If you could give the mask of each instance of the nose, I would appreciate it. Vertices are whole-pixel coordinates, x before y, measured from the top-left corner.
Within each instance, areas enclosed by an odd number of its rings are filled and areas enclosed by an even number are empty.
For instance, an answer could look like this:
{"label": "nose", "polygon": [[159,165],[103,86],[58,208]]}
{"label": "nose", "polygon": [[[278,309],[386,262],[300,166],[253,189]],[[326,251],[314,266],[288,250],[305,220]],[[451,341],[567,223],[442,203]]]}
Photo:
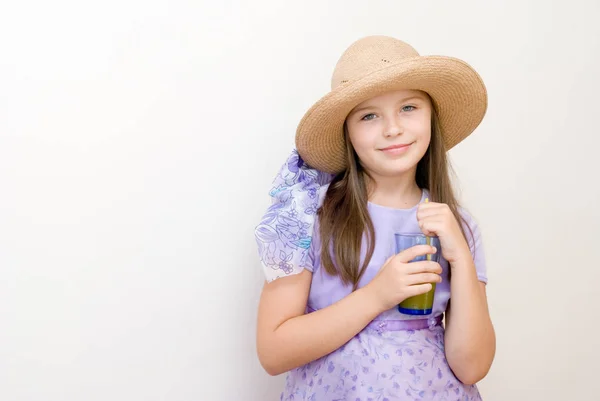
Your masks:
{"label": "nose", "polygon": [[400,123],[399,119],[395,116],[394,117],[390,117],[386,119],[386,124],[384,130],[384,136],[389,137],[397,136],[398,135],[402,134],[404,129]]}

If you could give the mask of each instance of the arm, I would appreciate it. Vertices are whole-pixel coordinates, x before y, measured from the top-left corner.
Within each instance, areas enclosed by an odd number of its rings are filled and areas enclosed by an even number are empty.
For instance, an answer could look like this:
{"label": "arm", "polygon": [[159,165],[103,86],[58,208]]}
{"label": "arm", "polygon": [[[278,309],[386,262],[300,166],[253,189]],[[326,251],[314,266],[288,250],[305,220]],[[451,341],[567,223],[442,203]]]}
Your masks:
{"label": "arm", "polygon": [[305,270],[297,275],[281,278],[265,285],[262,292],[259,306],[257,328],[257,348],[259,359],[264,369],[271,375],[277,375],[315,360],[332,352],[343,345],[359,332],[383,310],[366,287],[357,290],[331,306],[309,314],[304,315],[312,277],[312,272]]}
{"label": "arm", "polygon": [[478,228],[473,223],[469,243],[462,234],[459,224],[448,205],[439,203],[420,204],[417,216],[422,230],[427,235],[439,235],[443,255],[450,265],[451,269],[450,289],[451,299],[446,311],[445,351],[448,364],[458,379],[466,384],[473,384],[485,377],[491,366],[495,353],[495,335],[488,309],[485,285],[479,278],[485,279],[485,262]]}
{"label": "arm", "polygon": [[496,344],[495,334],[488,310],[485,284],[478,280],[470,251],[463,261],[457,261],[452,265],[451,292],[451,302],[448,306],[446,314],[445,352],[449,365],[459,380],[466,384],[474,384],[486,376],[494,359]]}
{"label": "arm", "polygon": [[334,351],[347,342],[382,312],[393,307],[406,298],[428,292],[433,286],[429,283],[440,282],[441,267],[438,263],[425,261],[410,263],[415,257],[435,252],[431,246],[419,245],[408,249],[389,258],[370,282],[334,304],[309,314],[304,315],[313,274],[306,270],[296,275],[280,278],[264,286],[259,306],[257,330],[257,349],[260,362],[266,371],[274,376],[313,361]]}

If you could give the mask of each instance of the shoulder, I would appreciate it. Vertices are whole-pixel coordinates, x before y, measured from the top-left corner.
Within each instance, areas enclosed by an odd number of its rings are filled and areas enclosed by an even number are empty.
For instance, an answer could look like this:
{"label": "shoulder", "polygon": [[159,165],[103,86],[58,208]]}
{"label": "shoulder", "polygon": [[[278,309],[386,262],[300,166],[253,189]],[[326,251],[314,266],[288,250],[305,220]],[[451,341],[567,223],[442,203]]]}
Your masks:
{"label": "shoulder", "polygon": [[462,218],[463,219],[462,224],[466,239],[472,255],[479,281],[486,283],[488,282],[487,273],[487,265],[482,235],[480,227],[475,217],[464,208],[460,207],[458,211]]}
{"label": "shoulder", "polygon": [[465,208],[459,205],[458,212],[462,219],[461,223],[466,237],[469,245],[472,251],[480,246],[481,242],[481,231],[480,226],[477,220],[472,213],[471,213]]}
{"label": "shoulder", "polygon": [[463,224],[465,224],[469,225],[469,227],[473,229],[473,228],[478,227],[478,223],[476,219],[473,214],[469,212],[465,207],[459,206],[457,209],[459,214],[463,220]]}

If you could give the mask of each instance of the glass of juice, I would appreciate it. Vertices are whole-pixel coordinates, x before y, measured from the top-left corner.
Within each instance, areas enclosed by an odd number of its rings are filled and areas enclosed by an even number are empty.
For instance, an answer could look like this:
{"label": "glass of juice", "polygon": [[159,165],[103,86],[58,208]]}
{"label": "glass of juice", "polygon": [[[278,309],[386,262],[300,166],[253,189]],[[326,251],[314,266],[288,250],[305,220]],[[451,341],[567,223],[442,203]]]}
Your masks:
{"label": "glass of juice", "polygon": [[[428,237],[422,234],[405,234],[395,233],[395,250],[396,254],[404,250],[417,245],[425,245],[429,244],[437,248],[437,252],[434,254],[419,256],[409,262],[413,262],[429,260],[434,261],[439,263],[439,259],[441,251],[439,238],[434,236]],[[410,315],[428,315],[432,313],[436,283],[432,283],[432,289],[427,293],[408,298],[398,305],[399,312]]]}

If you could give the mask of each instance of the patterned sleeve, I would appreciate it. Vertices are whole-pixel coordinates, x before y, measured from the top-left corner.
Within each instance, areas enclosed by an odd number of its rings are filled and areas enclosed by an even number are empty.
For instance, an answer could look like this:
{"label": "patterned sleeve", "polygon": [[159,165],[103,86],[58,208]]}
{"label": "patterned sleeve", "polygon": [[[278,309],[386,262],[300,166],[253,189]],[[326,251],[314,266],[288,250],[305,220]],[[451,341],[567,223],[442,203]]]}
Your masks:
{"label": "patterned sleeve", "polygon": [[[473,217],[463,209],[460,209],[461,214],[465,220],[463,224],[468,241],[469,248],[470,248],[479,281],[487,284],[488,280],[486,258],[480,229],[477,223]],[[464,226],[464,223],[468,224],[470,230]]]}
{"label": "patterned sleeve", "polygon": [[300,273],[304,269],[312,270],[311,245],[317,210],[320,204],[321,187],[329,183],[334,176],[312,168],[304,163],[297,151],[293,150],[275,178],[270,193],[272,202],[255,230],[255,237],[258,247],[259,254],[266,280],[270,282],[278,278]]}

